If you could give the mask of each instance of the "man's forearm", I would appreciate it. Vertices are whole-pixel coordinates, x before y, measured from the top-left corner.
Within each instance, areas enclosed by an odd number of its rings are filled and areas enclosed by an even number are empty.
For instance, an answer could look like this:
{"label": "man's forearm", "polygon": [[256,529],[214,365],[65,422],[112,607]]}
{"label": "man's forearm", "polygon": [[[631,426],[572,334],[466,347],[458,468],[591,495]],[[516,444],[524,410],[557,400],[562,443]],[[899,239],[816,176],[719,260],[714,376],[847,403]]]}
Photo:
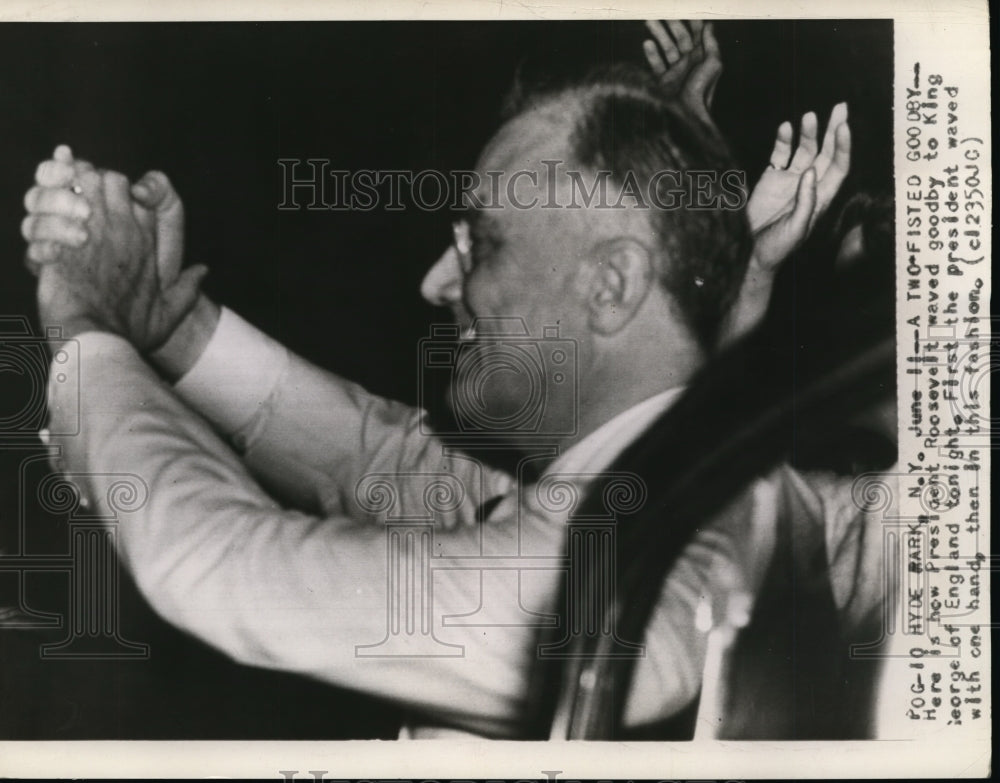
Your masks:
{"label": "man's forearm", "polygon": [[[125,340],[105,333],[81,337],[77,362],[60,366],[72,382],[49,384],[49,400],[54,432],[69,432],[71,423],[80,421],[78,435],[53,436],[68,476],[97,513],[117,519],[116,547],[150,605],[168,621],[244,664],[290,671],[413,706],[445,722],[488,733],[510,734],[516,726],[527,687],[523,651],[531,649],[530,627],[518,628],[504,611],[495,615],[496,628],[434,626],[451,655],[370,656],[357,651],[377,647],[385,636],[389,578],[384,527],[359,523],[342,515],[311,516],[280,506],[253,481],[244,463],[156,375]],[[435,578],[434,616],[468,613],[476,604],[469,585],[479,586],[479,575],[456,569]],[[461,525],[438,539],[449,536],[455,551],[468,552],[480,545],[479,530]],[[134,487],[133,502],[124,503],[115,485]],[[515,601],[506,611],[520,612]],[[532,608],[543,600],[535,593]]]}
{"label": "man's forearm", "polygon": [[195,306],[174,332],[166,343],[148,357],[169,381],[173,382],[184,376],[194,365],[207,347],[218,325],[221,312],[220,306],[202,293]]}
{"label": "man's forearm", "polygon": [[772,270],[760,268],[752,259],[736,302],[723,322],[719,337],[719,348],[725,347],[752,331],[762,320],[768,308],[774,281],[774,274]]}

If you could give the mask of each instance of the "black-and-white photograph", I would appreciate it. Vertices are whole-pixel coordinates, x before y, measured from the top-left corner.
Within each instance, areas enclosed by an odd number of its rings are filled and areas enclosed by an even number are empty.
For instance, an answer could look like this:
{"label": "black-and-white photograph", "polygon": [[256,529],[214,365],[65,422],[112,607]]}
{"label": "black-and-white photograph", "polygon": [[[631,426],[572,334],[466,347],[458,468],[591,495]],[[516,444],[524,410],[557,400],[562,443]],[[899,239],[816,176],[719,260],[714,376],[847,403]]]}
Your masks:
{"label": "black-and-white photograph", "polygon": [[884,722],[885,650],[905,619],[883,501],[900,471],[897,351],[896,87],[893,19],[725,19],[0,23],[3,252],[0,365],[0,740],[587,740],[684,743],[696,740],[869,740],[896,736]]}

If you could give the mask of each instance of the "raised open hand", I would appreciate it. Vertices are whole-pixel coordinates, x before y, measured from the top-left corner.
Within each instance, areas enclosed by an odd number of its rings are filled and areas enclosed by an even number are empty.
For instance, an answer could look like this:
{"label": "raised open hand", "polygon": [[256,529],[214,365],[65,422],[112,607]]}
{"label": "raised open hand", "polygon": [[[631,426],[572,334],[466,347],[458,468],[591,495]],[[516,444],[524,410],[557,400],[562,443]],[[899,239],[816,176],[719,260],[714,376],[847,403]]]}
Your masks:
{"label": "raised open hand", "polygon": [[786,122],[779,126],[769,165],[751,193],[746,209],[749,223],[754,235],[754,249],[739,296],[722,328],[720,342],[724,344],[736,339],[753,329],[763,317],[769,303],[774,276],[781,263],[805,240],[818,218],[829,206],[849,172],[851,139],[847,118],[847,105],[841,102],[832,110],[821,149],[817,145],[817,119],[812,112],[802,117],[798,149],[792,154],[792,125]]}
{"label": "raised open hand", "polygon": [[763,269],[773,269],[805,240],[818,218],[829,206],[849,172],[851,140],[846,102],[833,107],[821,148],[818,144],[818,122],[815,114],[810,112],[802,116],[798,146],[792,154],[793,127],[787,121],[779,127],[769,164],[751,193],[746,207],[747,217],[755,238],[754,263]]}

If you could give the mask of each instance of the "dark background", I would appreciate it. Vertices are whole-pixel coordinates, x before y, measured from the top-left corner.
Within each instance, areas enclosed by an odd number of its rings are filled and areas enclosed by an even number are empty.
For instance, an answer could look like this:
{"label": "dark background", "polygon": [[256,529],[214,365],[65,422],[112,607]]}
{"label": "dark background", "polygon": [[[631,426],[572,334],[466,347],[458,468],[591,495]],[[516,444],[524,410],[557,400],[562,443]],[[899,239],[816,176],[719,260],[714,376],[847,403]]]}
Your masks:
{"label": "dark background", "polygon": [[[499,105],[517,65],[526,59],[543,72],[624,58],[641,62],[641,22],[98,24],[0,24],[0,216],[0,315],[34,318],[33,280],[21,266],[24,244],[19,235],[23,196],[37,165],[59,143],[69,143],[77,156],[136,178],[152,167],[169,173],[187,208],[187,259],[210,265],[209,293],[310,359],[392,397],[416,401],[416,342],[442,314],[422,303],[417,290],[422,275],[451,239],[448,212],[282,212],[276,208],[282,196],[278,158],[328,158],[335,169],[472,169],[478,151],[497,125]],[[66,632],[0,629],[0,738],[332,738],[394,736],[401,714],[374,701],[303,679],[236,666],[158,620],[124,577],[121,628],[126,638],[151,644],[147,661],[40,661],[38,643],[58,641]],[[714,113],[753,183],[766,163],[778,124],[813,109],[823,122],[836,101],[849,100],[854,149],[845,195],[858,190],[892,192],[892,26],[882,21],[764,22],[725,22],[716,26],[725,64]],[[35,464],[22,491],[18,478],[24,460],[39,451],[29,437],[0,439],[0,551],[66,552],[66,521],[39,509],[30,489],[41,475]],[[65,612],[66,576],[31,574],[21,593],[33,609]],[[0,418],[23,409],[33,382],[0,360]],[[17,603],[16,575],[0,573],[0,607]],[[20,542],[19,519],[29,531]]]}

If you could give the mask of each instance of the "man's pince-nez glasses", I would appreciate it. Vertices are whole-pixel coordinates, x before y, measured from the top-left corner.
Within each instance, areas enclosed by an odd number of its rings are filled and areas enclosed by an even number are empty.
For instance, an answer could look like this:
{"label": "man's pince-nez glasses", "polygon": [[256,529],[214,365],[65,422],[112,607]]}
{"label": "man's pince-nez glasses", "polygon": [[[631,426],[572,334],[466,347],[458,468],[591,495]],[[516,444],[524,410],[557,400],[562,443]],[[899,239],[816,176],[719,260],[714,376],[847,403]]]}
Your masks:
{"label": "man's pince-nez glasses", "polygon": [[472,269],[473,265],[472,252],[472,242],[469,224],[464,220],[457,220],[452,223],[453,239],[453,244],[456,250],[461,268],[464,274],[468,274]]}

